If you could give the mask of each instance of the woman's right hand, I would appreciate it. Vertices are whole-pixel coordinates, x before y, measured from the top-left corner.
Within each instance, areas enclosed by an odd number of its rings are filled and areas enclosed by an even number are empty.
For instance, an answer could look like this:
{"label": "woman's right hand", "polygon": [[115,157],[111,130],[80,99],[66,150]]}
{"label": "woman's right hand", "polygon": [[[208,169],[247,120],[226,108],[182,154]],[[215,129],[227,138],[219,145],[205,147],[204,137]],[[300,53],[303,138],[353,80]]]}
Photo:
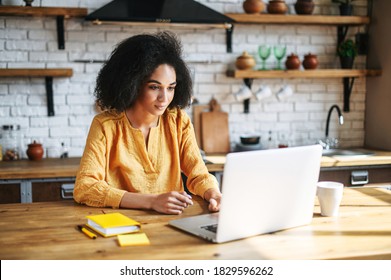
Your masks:
{"label": "woman's right hand", "polygon": [[153,209],[158,212],[166,214],[181,214],[185,208],[186,208],[190,205],[193,205],[193,202],[191,196],[185,192],[180,192],[172,191],[167,193],[161,194],[156,196],[152,203],[152,209]]}

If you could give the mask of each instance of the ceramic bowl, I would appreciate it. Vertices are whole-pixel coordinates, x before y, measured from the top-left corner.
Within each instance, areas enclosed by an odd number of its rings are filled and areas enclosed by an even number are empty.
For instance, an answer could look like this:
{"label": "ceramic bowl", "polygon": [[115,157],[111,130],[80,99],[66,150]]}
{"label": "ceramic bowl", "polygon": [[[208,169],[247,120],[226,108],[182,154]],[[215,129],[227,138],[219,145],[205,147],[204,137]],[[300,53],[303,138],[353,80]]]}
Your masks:
{"label": "ceramic bowl", "polygon": [[258,135],[241,135],[240,138],[241,143],[245,145],[252,145],[259,144],[260,138],[262,138]]}

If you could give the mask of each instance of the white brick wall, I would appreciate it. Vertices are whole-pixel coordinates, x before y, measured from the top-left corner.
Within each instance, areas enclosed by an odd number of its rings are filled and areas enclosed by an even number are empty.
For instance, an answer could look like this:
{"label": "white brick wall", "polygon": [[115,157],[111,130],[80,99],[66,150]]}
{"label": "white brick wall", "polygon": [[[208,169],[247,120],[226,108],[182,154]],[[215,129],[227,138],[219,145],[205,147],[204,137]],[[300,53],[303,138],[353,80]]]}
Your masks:
{"label": "white brick wall", "polygon": [[[233,66],[236,58],[244,51],[256,55],[259,44],[287,44],[287,53],[296,53],[302,58],[308,52],[317,54],[320,62],[319,68],[337,67],[339,63],[335,53],[337,27],[333,26],[279,25],[236,25],[233,34],[233,53],[227,53],[225,43],[225,31],[220,29],[206,30],[168,28],[179,35],[184,45],[185,58],[194,73],[195,82],[194,89],[195,98],[202,104],[208,103],[213,96],[222,104],[222,110],[229,112],[230,130],[232,146],[239,140],[239,134],[246,132],[255,132],[262,135],[262,140],[266,145],[270,130],[275,140],[289,134],[292,146],[313,143],[324,135],[327,112],[332,104],[343,106],[342,83],[341,79],[276,79],[254,80],[252,89],[256,91],[261,85],[270,85],[274,95],[259,102],[252,97],[249,114],[243,114],[243,103],[235,101],[232,95],[244,83],[240,80],[226,77],[225,73],[228,68]],[[74,60],[103,60],[107,58],[116,43],[132,35],[144,32],[157,32],[157,27],[94,26],[79,18],[65,20],[65,50],[58,50],[55,18],[49,17],[0,17],[0,68],[24,68],[65,67],[73,69],[74,73],[71,78],[53,78],[55,117],[47,117],[45,85],[44,79],[36,78],[0,78],[0,124],[21,124],[25,146],[34,139],[44,143],[45,147],[59,147],[63,141],[69,149],[70,156],[81,156],[91,120],[96,113],[93,96],[96,75],[101,67],[101,63],[78,63]],[[351,112],[345,114],[345,123],[342,127],[337,124],[337,117],[333,115],[330,127],[330,135],[341,138],[341,146],[362,146],[364,141],[365,79],[357,79],[351,97]],[[65,1],[55,0],[36,0],[32,5],[53,6],[87,7],[90,12],[110,1],[108,0]],[[198,0],[202,3],[221,12],[242,12],[242,0]],[[338,14],[338,7],[329,0],[315,0],[316,6],[315,13]],[[295,92],[293,96],[280,103],[274,94],[285,84],[292,86]],[[367,0],[356,1],[355,14],[365,15]],[[355,67],[365,68],[365,57],[358,57]],[[3,4],[20,5],[21,0],[2,0]],[[358,30],[362,31],[364,27],[351,27],[348,36],[353,36]],[[273,67],[275,60],[271,57],[267,63],[268,67]],[[291,9],[296,0],[286,0]]]}

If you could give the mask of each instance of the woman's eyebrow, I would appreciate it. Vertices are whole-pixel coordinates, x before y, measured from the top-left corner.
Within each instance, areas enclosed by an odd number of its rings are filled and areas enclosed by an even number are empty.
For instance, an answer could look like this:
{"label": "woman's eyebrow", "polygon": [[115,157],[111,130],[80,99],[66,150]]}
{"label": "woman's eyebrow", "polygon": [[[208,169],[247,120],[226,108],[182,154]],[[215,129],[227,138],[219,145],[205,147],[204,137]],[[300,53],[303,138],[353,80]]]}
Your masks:
{"label": "woman's eyebrow", "polygon": [[[153,83],[162,84],[158,81],[156,80],[148,80],[147,83]],[[175,85],[178,83],[175,81],[170,84],[171,85]]]}

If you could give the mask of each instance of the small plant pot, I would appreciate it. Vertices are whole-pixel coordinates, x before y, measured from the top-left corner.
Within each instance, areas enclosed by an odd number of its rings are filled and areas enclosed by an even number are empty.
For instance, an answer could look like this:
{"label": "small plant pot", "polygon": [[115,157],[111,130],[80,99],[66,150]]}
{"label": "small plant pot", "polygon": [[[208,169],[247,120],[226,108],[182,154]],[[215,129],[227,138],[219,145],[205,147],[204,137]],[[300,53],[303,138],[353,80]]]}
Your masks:
{"label": "small plant pot", "polygon": [[340,61],[342,70],[343,69],[352,69],[353,67],[354,61],[354,57],[344,57],[340,56]]}
{"label": "small plant pot", "polygon": [[353,6],[350,4],[341,4],[339,5],[340,15],[343,16],[351,16],[353,13]]}

